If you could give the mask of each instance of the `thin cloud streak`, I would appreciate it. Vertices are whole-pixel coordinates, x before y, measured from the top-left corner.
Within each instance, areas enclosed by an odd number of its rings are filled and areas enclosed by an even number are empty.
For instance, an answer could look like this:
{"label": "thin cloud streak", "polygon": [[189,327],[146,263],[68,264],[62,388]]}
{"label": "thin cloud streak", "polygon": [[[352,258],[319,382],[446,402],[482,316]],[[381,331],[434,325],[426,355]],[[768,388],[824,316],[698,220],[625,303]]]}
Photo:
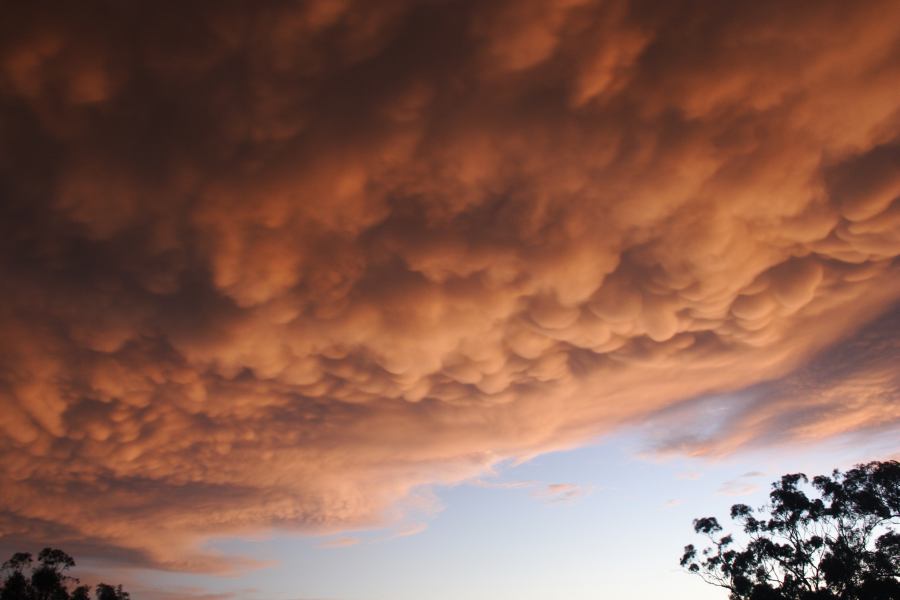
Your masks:
{"label": "thin cloud streak", "polygon": [[341,537],[324,541],[317,546],[320,548],[333,549],[351,547],[360,544],[362,540],[360,538],[343,536],[345,537]]}
{"label": "thin cloud streak", "polygon": [[532,496],[548,504],[557,504],[573,502],[591,493],[592,488],[572,483],[555,483],[548,484],[532,492]]}

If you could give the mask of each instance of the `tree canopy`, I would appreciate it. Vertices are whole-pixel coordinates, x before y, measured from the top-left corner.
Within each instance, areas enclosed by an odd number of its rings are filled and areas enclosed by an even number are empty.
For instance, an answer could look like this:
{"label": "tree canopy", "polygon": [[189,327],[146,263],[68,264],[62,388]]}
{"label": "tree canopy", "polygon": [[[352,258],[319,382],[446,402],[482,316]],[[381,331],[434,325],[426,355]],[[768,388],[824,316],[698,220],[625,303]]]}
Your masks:
{"label": "tree canopy", "polygon": [[[67,574],[68,570],[76,565],[73,558],[61,550],[47,547],[38,554],[36,565],[31,554],[26,552],[14,553],[11,558],[2,564],[3,580],[0,589],[0,600],[91,600],[91,587],[79,584],[78,579]],[[130,600],[129,594],[123,590],[121,585],[116,587],[100,582],[93,591],[95,600]]]}
{"label": "tree canopy", "polygon": [[772,484],[769,505],[754,509],[741,503],[731,507],[730,516],[744,531],[738,535],[721,535],[722,527],[715,517],[694,519],[694,531],[707,537],[709,544],[702,552],[693,545],[686,546],[680,564],[709,583],[727,589],[732,600],[900,600],[900,533],[896,530],[900,519],[900,464],[896,460],[860,465],[844,473],[836,470],[829,476],[816,476],[811,481],[802,473],[788,474]]}

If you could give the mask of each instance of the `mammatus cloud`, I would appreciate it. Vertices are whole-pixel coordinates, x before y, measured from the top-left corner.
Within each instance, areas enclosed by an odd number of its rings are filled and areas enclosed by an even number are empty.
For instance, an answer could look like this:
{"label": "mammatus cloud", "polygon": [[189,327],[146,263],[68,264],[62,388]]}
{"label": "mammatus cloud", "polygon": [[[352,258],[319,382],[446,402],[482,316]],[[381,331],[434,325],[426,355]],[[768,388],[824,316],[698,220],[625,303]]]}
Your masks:
{"label": "mammatus cloud", "polygon": [[[730,396],[726,401],[716,396],[699,397],[658,413],[643,424],[649,438],[656,440],[655,452],[699,455],[724,454],[747,448],[788,441],[801,443],[861,430],[874,434],[892,432],[900,418],[896,402],[900,389],[900,375],[895,366],[900,348],[900,311],[895,309],[870,322],[852,337],[819,354],[803,366],[782,377],[756,384]],[[743,478],[760,476],[759,472],[748,472]]]}
{"label": "mammatus cloud", "polygon": [[[320,0],[295,4],[197,2],[172,10],[112,2],[12,6],[0,26],[0,245],[0,333],[0,532],[6,541],[42,540],[170,569],[217,571],[243,566],[200,549],[205,540],[276,528],[321,533],[400,520],[395,504],[421,485],[468,480],[499,461],[575,444],[626,423],[640,422],[698,398],[778,382],[900,300],[900,137],[898,4],[894,2],[726,3],[512,0],[508,2],[365,2]],[[845,375],[759,394],[712,437],[681,441],[691,452],[718,451],[761,440],[810,439],[899,422],[894,342],[871,364],[834,349]]]}

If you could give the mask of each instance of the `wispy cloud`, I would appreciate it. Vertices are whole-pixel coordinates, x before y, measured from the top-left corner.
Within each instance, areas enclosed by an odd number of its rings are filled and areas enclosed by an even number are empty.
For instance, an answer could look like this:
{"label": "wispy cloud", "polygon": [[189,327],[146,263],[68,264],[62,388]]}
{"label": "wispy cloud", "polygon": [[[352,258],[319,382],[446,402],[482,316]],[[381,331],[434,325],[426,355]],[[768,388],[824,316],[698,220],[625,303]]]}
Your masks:
{"label": "wispy cloud", "polygon": [[593,491],[593,486],[585,486],[573,483],[546,483],[534,480],[493,481],[481,479],[473,479],[469,484],[482,488],[502,490],[528,490],[531,496],[544,502],[551,503],[559,503],[570,502],[584,496]]}
{"label": "wispy cloud", "polygon": [[589,494],[594,488],[572,483],[553,483],[544,485],[532,492],[532,496],[544,502],[551,503],[567,503],[575,501]]}
{"label": "wispy cloud", "polygon": [[718,489],[719,494],[727,496],[743,496],[751,494],[759,490],[760,486],[754,483],[732,480],[723,483]]}
{"label": "wispy cloud", "polygon": [[343,548],[357,545],[361,543],[361,538],[345,536],[344,536],[322,541],[317,547],[327,549]]}
{"label": "wispy cloud", "polygon": [[509,481],[492,481],[478,478],[468,482],[471,485],[478,487],[489,489],[500,489],[513,490],[528,489],[540,485],[540,481],[531,480]]}
{"label": "wispy cloud", "polygon": [[757,471],[751,471],[745,473],[734,479],[723,482],[717,491],[718,494],[728,496],[742,496],[752,494],[760,489],[760,485],[750,480],[765,476],[763,472]]}
{"label": "wispy cloud", "polygon": [[420,534],[427,530],[429,524],[425,523],[412,523],[399,528],[393,532],[391,538],[397,538],[408,537]]}

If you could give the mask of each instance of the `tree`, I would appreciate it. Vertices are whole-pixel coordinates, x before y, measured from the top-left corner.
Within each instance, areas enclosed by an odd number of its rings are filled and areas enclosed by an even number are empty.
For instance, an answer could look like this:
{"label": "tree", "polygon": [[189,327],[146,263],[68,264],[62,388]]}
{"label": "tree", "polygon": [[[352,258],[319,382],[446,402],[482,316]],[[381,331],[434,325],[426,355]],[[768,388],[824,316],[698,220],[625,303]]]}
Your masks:
{"label": "tree", "polygon": [[67,586],[70,581],[78,582],[64,573],[76,564],[71,556],[60,550],[52,548],[45,548],[38,554],[39,566],[32,571],[31,584],[34,600],[69,600]]}
{"label": "tree", "polygon": [[[31,553],[16,553],[0,567],[5,574],[0,591],[0,600],[90,600],[90,586],[78,585],[78,580],[68,575],[67,571],[76,565],[71,556],[60,550],[52,548],[44,548],[38,555],[38,564],[34,567]],[[130,600],[129,594],[123,590],[121,585],[116,587],[101,583],[94,590],[96,600]],[[70,585],[77,586],[70,592]]]}
{"label": "tree", "polygon": [[8,561],[2,564],[2,570],[7,573],[2,590],[0,590],[0,600],[21,600],[30,598],[32,593],[31,586],[29,579],[24,572],[32,567],[32,555],[29,553],[15,553]]}
{"label": "tree", "polygon": [[103,583],[99,583],[96,589],[96,596],[97,600],[130,600],[130,595],[126,592],[124,592],[121,585],[115,587]]}
{"label": "tree", "polygon": [[809,481],[805,474],[788,474],[772,484],[769,504],[755,510],[742,503],[731,507],[731,518],[742,526],[741,546],[732,535],[719,535],[723,528],[713,516],[694,520],[694,531],[708,538],[710,545],[699,553],[693,544],[686,546],[680,564],[709,583],[727,589],[732,600],[900,600],[900,535],[896,530],[900,520],[900,464],[896,460],[859,465],[845,473],[835,470],[831,476],[818,476]]}

